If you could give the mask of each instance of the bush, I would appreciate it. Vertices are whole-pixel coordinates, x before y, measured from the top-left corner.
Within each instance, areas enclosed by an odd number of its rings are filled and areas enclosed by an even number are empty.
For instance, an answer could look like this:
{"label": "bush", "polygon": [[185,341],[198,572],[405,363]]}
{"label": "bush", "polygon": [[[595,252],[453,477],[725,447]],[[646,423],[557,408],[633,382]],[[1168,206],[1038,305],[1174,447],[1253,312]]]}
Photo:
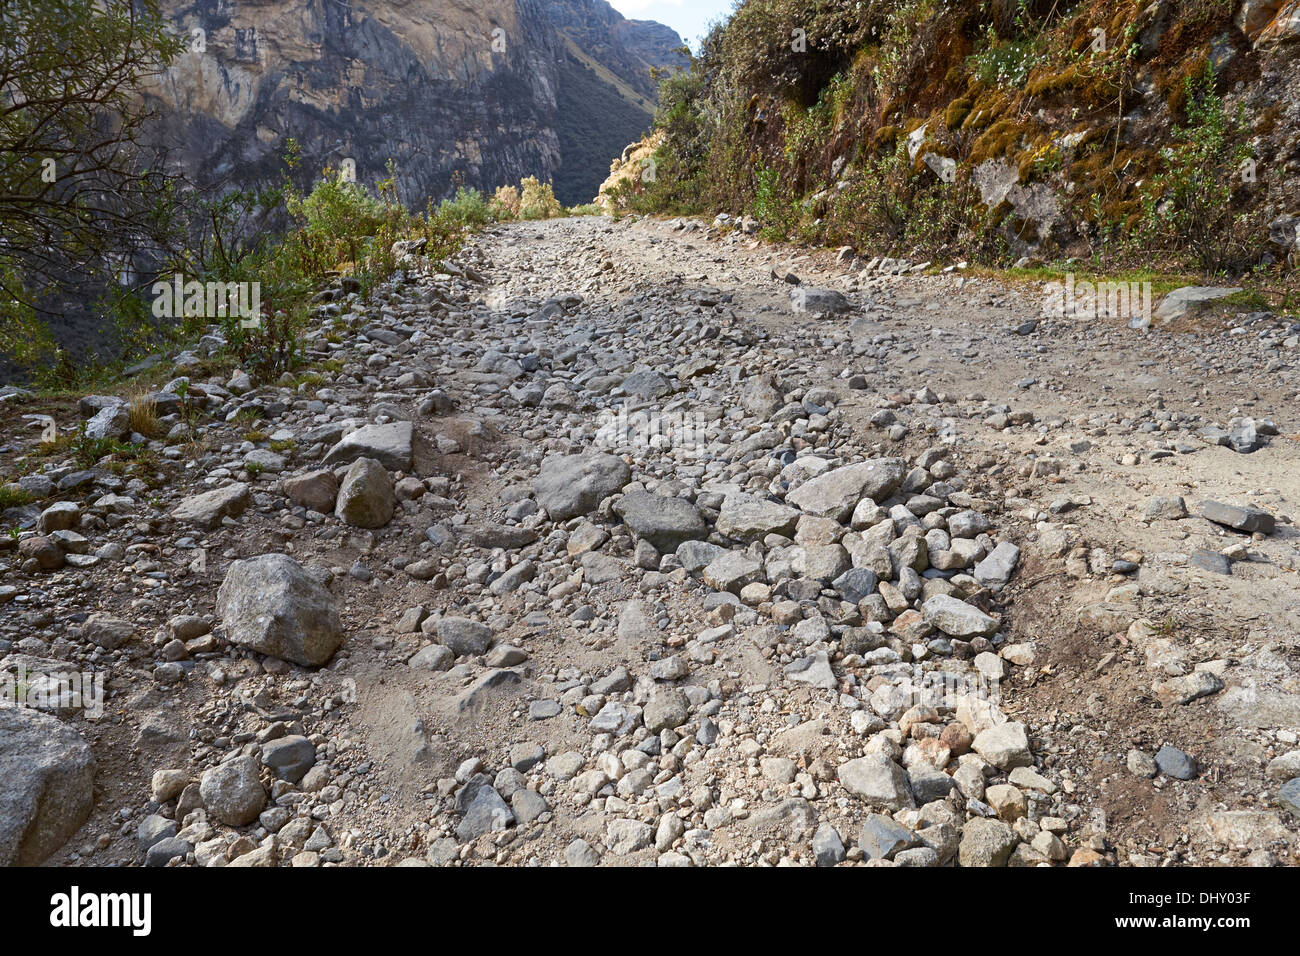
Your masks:
{"label": "bush", "polygon": [[492,220],[493,216],[488,202],[481,191],[461,186],[457,191],[455,198],[451,200],[444,200],[439,207],[439,215],[448,220],[471,226],[483,226]]}
{"label": "bush", "polygon": [[505,184],[497,189],[491,201],[490,208],[494,219],[499,221],[516,219],[521,215],[522,203],[519,188]]}
{"label": "bush", "polygon": [[534,175],[521,180],[521,205],[520,214],[521,218],[532,220],[552,218],[563,215],[563,207],[555,197],[552,185],[548,183],[541,183]]}
{"label": "bush", "polygon": [[1233,200],[1242,183],[1242,166],[1253,158],[1248,140],[1249,126],[1242,111],[1230,116],[1215,88],[1215,72],[1208,62],[1203,74],[1185,79],[1187,125],[1173,127],[1177,142],[1163,151],[1165,169],[1153,178],[1145,198],[1140,240],[1155,249],[1189,249],[1201,269],[1208,273],[1240,270],[1256,258],[1260,225],[1247,216],[1233,212]]}
{"label": "bush", "polygon": [[[397,258],[391,247],[399,238],[426,239],[425,257],[436,262],[454,253],[461,245],[465,225],[485,223],[486,204],[481,193],[465,189],[436,212],[430,208],[422,215],[413,214],[396,198],[395,171],[390,160],[387,177],[378,181],[373,194],[362,184],[347,182],[327,168],[305,196],[288,183],[262,198],[272,203],[282,195],[284,208],[295,219],[295,227],[276,242],[266,242],[244,250],[238,258],[225,257],[215,261],[203,278],[226,282],[259,282],[262,311],[255,324],[233,315],[217,319],[232,356],[257,381],[271,381],[301,365],[301,336],[310,321],[309,297],[337,272],[349,273],[358,280],[364,298],[397,270]],[[287,161],[291,171],[297,163],[296,145],[291,142]],[[228,245],[220,240],[223,230],[236,224],[227,220],[214,229],[219,244]]]}

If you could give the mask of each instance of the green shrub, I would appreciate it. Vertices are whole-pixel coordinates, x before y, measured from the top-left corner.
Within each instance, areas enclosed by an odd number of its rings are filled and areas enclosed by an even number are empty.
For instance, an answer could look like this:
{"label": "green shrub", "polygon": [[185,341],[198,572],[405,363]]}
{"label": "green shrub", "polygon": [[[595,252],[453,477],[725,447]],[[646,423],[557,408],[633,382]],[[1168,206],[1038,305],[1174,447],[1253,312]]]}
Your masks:
{"label": "green shrub", "polygon": [[0,487],[0,511],[29,504],[35,500],[33,496],[14,483],[2,483]]}
{"label": "green shrub", "polygon": [[491,221],[493,217],[487,200],[481,191],[463,186],[457,189],[455,198],[451,200],[444,200],[439,207],[439,214],[448,220],[471,226],[482,226]]}
{"label": "green shrub", "polygon": [[370,195],[363,185],[343,180],[342,174],[331,175],[332,171],[328,169],[306,197],[290,192],[286,205],[289,213],[303,222],[308,232],[328,240],[343,240],[374,235],[382,224],[390,220],[393,210],[378,199]]}
{"label": "green shrub", "polygon": [[1260,228],[1250,217],[1233,212],[1235,194],[1242,185],[1244,164],[1252,161],[1248,123],[1241,108],[1234,116],[1228,113],[1215,87],[1215,72],[1209,63],[1202,74],[1185,79],[1187,125],[1173,127],[1177,142],[1163,151],[1164,170],[1153,177],[1145,197],[1140,239],[1153,249],[1188,248],[1203,272],[1238,271],[1255,258]]}

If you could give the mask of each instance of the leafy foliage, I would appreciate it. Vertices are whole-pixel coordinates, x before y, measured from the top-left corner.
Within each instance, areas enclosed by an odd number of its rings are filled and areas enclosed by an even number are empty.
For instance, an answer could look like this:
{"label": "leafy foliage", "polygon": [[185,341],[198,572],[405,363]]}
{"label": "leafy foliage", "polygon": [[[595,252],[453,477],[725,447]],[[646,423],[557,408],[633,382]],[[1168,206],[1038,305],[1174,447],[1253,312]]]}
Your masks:
{"label": "leafy foliage", "polygon": [[1257,235],[1259,224],[1234,211],[1234,196],[1243,183],[1243,173],[1253,162],[1244,113],[1229,114],[1215,88],[1215,72],[1209,63],[1202,75],[1186,78],[1187,124],[1173,127],[1176,142],[1164,151],[1165,169],[1153,178],[1146,200],[1142,237],[1150,247],[1158,248],[1186,242],[1201,269],[1208,273],[1240,268],[1257,253],[1250,236]]}
{"label": "leafy foliage", "polygon": [[180,41],[170,33],[157,0],[9,0],[0,6],[0,235],[0,293],[6,299],[45,310],[52,292],[77,284],[110,282],[137,257],[171,250],[175,234],[171,206],[164,199],[168,181],[159,152],[140,148],[140,132],[149,115],[136,93],[143,81],[161,72],[180,49]]}
{"label": "leafy foliage", "polygon": [[[1191,261],[1204,271],[1242,271],[1259,258],[1261,225],[1239,211],[1259,198],[1233,184],[1247,130],[1222,112],[1213,77],[1185,84],[1191,65],[1204,62],[1215,37],[1228,27],[1236,4],[1211,0],[1166,5],[1106,3],[1102,0],[993,0],[956,4],[935,0],[828,1],[742,0],[728,21],[715,26],[687,70],[660,79],[654,182],[623,181],[608,195],[617,211],[711,214],[720,211],[755,216],[766,237],[863,246],[895,256],[951,254],[1004,266],[1027,251],[1137,259],[1155,254],[1171,270]],[[985,207],[973,174],[992,159],[1011,175],[1012,198]],[[1135,138],[1134,109],[1140,109],[1141,135]],[[1055,202],[1060,215],[1042,214]]]}

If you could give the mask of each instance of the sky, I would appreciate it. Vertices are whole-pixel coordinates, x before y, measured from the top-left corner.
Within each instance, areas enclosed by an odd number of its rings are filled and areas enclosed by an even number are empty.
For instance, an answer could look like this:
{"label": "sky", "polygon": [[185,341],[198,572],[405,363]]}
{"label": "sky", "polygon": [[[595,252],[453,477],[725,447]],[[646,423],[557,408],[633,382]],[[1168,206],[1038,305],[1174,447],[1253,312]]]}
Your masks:
{"label": "sky", "polygon": [[711,22],[730,13],[734,6],[733,0],[609,0],[612,6],[629,19],[655,20],[674,28],[693,49],[698,49],[699,42]]}

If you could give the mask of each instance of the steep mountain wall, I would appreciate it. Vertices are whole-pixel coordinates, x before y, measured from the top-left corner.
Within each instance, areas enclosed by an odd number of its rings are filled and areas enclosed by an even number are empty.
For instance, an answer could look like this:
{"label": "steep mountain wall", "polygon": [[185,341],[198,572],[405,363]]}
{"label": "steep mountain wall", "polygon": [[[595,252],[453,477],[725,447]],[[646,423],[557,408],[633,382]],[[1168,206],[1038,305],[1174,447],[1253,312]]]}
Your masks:
{"label": "steep mountain wall", "polygon": [[[564,170],[556,195],[569,204],[591,200],[606,172],[608,161],[648,127],[653,106],[649,67],[668,65],[672,57],[668,28],[627,21],[601,0],[167,0],[167,13],[191,36],[191,47],[153,88],[163,110],[163,134],[188,173],[200,184],[257,182],[277,179],[288,138],[299,141],[308,166],[339,165],[345,157],[354,160],[359,180],[374,182],[391,157],[397,165],[399,187],[408,203],[444,197],[458,182],[487,189],[531,174],[548,181]],[[594,116],[563,109],[565,101],[600,102],[608,107]],[[587,172],[565,154],[576,156],[605,155]]]}

